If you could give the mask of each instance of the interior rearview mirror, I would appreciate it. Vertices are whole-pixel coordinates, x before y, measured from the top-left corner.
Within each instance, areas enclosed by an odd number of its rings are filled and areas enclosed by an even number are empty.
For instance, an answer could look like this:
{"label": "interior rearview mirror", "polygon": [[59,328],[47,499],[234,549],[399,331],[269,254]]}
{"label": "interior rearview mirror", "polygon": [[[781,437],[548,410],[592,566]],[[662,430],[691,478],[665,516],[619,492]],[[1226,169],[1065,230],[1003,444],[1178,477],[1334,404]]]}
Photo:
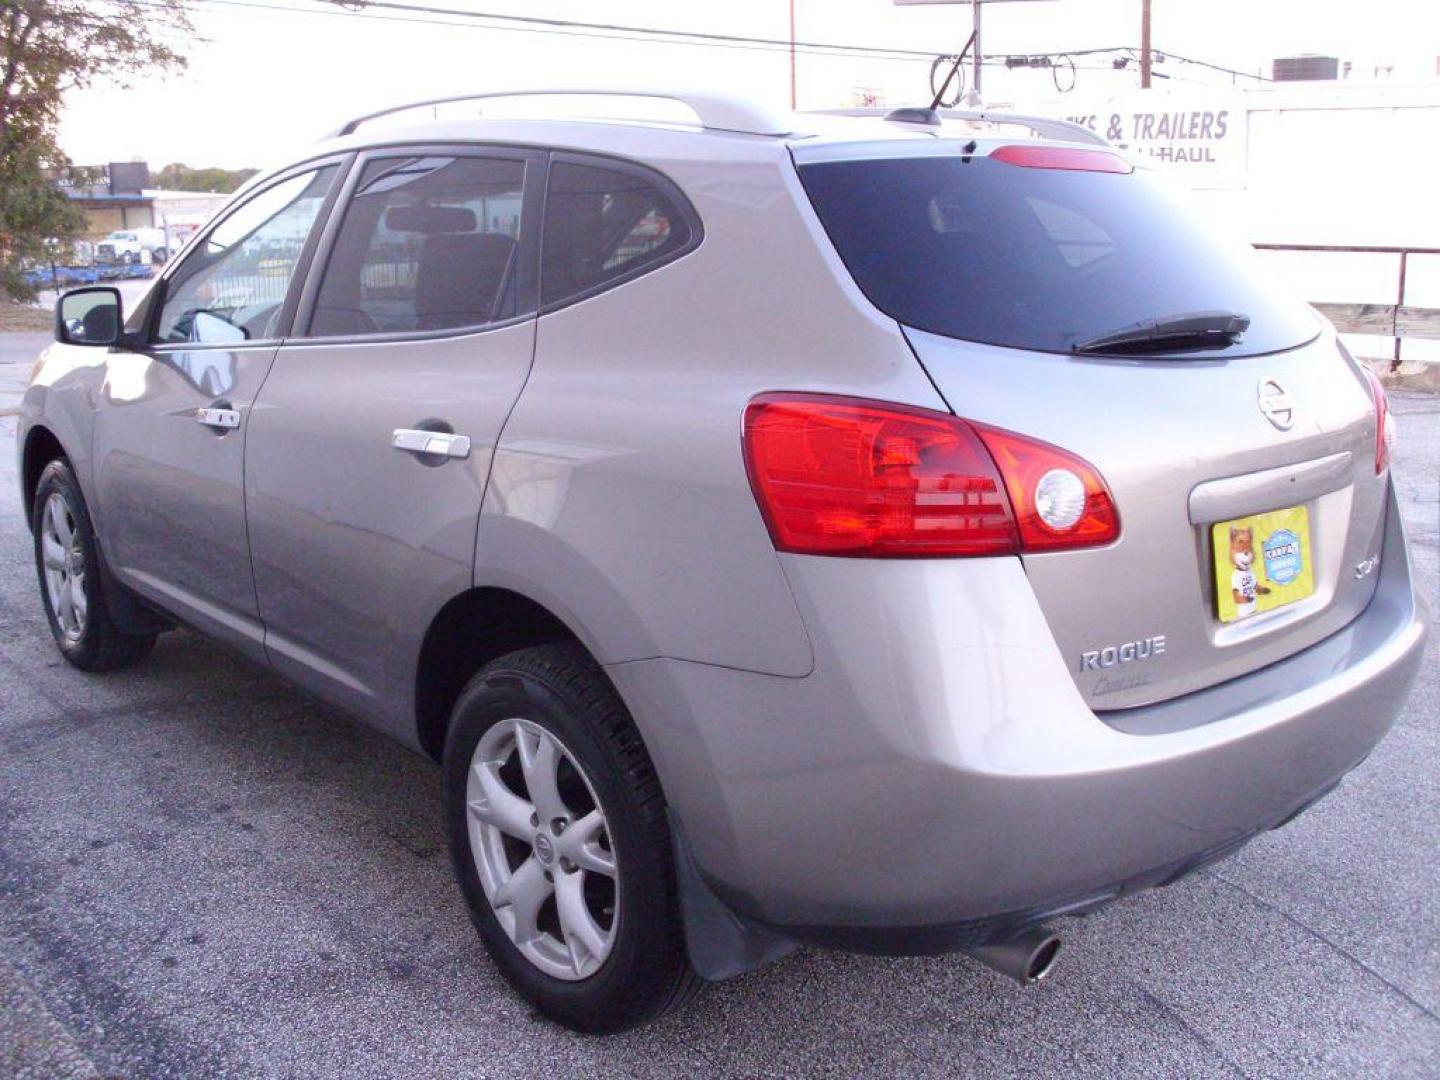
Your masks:
{"label": "interior rearview mirror", "polygon": [[62,295],[56,306],[55,335],[57,341],[66,344],[92,346],[113,346],[120,341],[123,328],[122,300],[117,288],[106,286],[95,286],[72,290]]}

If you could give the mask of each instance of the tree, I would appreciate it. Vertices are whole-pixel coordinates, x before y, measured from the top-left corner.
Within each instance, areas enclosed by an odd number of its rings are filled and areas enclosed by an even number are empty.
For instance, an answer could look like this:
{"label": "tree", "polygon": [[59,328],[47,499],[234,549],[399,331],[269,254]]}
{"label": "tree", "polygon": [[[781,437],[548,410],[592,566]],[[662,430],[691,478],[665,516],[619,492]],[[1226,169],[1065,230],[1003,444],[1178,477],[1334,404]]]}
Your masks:
{"label": "tree", "polygon": [[178,162],[167,164],[154,175],[153,180],[156,187],[171,190],[228,194],[238,189],[240,185],[255,175],[259,170],[252,168],[229,170],[217,167],[194,168]]}
{"label": "tree", "polygon": [[193,32],[184,0],[0,0],[0,293],[28,299],[34,293],[20,274],[27,263],[45,261],[57,242],[65,247],[83,230],[84,218],[54,182],[65,175],[70,165],[55,139],[60,110],[66,92],[102,83],[123,87],[142,76],[184,68],[187,61],[176,45]]}

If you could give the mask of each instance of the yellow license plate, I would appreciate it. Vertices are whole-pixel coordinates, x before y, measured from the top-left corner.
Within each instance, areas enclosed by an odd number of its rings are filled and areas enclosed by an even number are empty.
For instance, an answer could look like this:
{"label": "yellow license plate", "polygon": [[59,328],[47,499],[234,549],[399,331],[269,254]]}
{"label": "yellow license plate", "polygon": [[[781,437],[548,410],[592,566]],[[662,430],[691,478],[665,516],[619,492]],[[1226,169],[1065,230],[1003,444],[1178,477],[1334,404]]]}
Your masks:
{"label": "yellow license plate", "polygon": [[1218,617],[1222,623],[1229,623],[1290,604],[1310,596],[1314,592],[1313,560],[1307,508],[1302,506],[1257,514],[1212,525],[1212,543],[1216,580]]}

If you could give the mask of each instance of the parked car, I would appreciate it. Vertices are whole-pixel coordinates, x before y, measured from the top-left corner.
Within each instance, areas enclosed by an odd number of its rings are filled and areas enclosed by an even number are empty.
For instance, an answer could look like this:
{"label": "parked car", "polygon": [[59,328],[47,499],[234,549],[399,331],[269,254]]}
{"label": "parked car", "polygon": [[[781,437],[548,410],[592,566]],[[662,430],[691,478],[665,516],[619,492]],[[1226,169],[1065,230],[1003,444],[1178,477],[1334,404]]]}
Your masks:
{"label": "parked car", "polygon": [[164,230],[152,228],[113,231],[96,245],[96,261],[103,264],[113,264],[117,263],[136,264],[148,259],[155,263],[164,263],[168,257],[167,245]]}
{"label": "parked car", "polygon": [[178,258],[129,317],[106,287],[71,291],[20,417],[21,474],[45,610],[61,655],[87,672],[135,663],[175,623],[213,637],[440,763],[453,864],[474,924],[499,969],[544,1014],[585,1032],[614,1031],[658,1016],[697,989],[807,943],[890,955],[963,951],[1026,983],[1046,975],[1060,946],[1048,924],[1178,879],[1296,816],[1366,758],[1401,710],[1427,635],[1389,471],[1392,428],[1384,392],[1316,315],[1195,218],[1160,183],[1085,130],[1051,120],[974,114],[774,115],[740,101],[688,95],[695,122],[491,118],[348,124],[302,160],[252,182]]}

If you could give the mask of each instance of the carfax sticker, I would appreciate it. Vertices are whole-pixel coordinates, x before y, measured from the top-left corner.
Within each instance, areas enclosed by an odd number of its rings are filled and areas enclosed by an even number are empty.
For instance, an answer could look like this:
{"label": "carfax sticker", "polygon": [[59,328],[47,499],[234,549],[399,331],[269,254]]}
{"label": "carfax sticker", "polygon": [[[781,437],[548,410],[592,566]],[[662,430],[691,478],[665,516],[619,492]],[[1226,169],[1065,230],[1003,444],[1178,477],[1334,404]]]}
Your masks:
{"label": "carfax sticker", "polygon": [[1212,525],[1212,542],[1216,577],[1218,618],[1227,624],[1304,599],[1314,591],[1313,566],[1307,508],[1302,506],[1253,515]]}

